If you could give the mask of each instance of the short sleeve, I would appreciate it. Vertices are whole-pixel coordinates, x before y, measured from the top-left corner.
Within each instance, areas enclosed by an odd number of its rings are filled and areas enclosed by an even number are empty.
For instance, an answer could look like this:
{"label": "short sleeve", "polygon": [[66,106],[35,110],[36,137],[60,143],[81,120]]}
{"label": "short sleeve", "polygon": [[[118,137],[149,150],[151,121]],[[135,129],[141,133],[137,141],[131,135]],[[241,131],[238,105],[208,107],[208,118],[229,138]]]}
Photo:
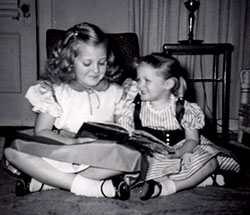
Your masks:
{"label": "short sleeve", "polygon": [[204,114],[202,110],[199,106],[198,104],[194,103],[185,102],[185,113],[181,122],[181,123],[184,128],[195,129],[201,129],[204,127],[205,123],[205,118]]}
{"label": "short sleeve", "polygon": [[58,117],[61,116],[62,112],[61,106],[58,103],[55,98],[55,96],[53,93],[53,88],[45,82],[39,82],[39,83],[30,87],[27,92],[25,96],[33,107],[32,110],[35,112],[40,113],[38,112],[47,113],[54,117]]}

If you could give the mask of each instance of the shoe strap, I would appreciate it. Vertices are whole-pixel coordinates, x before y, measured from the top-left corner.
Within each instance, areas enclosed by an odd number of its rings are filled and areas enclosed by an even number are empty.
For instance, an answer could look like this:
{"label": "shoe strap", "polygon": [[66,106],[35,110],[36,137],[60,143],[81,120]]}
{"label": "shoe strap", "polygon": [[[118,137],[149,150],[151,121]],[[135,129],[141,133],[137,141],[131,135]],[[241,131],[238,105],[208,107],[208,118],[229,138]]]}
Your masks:
{"label": "shoe strap", "polygon": [[106,198],[111,198],[109,197],[104,194],[103,188],[104,184],[106,181],[105,179],[102,183],[100,188],[101,190],[102,195]]}

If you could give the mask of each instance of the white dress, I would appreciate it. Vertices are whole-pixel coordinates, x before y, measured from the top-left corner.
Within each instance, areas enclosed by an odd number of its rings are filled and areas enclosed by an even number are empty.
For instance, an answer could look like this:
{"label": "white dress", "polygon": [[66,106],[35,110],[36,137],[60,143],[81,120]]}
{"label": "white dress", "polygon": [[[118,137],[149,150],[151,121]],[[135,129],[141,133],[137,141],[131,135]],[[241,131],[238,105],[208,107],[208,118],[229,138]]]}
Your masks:
{"label": "white dress", "polygon": [[[76,133],[84,122],[89,121],[110,122],[114,122],[114,115],[123,94],[122,88],[118,85],[113,83],[106,89],[102,91],[92,90],[94,89],[79,92],[71,88],[66,84],[56,85],[52,88],[44,82],[39,82],[39,83],[29,88],[26,94],[26,97],[33,107],[33,111],[38,112],[48,113],[56,118],[54,125],[58,130],[64,130],[69,132]],[[42,158],[55,167],[64,172],[78,172],[90,167],[87,165],[80,165],[63,162],[47,158]]]}

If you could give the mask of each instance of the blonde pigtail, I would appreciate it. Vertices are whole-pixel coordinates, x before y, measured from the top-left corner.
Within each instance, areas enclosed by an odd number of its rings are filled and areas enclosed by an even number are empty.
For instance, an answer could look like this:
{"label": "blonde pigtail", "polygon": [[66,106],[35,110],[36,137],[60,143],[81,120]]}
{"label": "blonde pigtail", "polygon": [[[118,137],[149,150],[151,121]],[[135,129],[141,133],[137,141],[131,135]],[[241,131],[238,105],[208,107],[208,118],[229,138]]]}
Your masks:
{"label": "blonde pigtail", "polygon": [[187,89],[187,85],[185,79],[183,77],[179,77],[179,87],[177,91],[177,97],[179,98],[183,98]]}

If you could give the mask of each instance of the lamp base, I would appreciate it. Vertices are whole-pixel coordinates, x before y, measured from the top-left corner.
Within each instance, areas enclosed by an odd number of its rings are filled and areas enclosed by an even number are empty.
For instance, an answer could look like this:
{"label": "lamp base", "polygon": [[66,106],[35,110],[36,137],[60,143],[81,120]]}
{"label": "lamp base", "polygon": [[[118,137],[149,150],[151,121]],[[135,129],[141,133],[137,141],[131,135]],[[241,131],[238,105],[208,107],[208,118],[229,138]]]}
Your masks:
{"label": "lamp base", "polygon": [[203,43],[203,40],[180,40],[182,41],[177,41],[181,44],[187,44],[194,45],[195,43],[195,45]]}

